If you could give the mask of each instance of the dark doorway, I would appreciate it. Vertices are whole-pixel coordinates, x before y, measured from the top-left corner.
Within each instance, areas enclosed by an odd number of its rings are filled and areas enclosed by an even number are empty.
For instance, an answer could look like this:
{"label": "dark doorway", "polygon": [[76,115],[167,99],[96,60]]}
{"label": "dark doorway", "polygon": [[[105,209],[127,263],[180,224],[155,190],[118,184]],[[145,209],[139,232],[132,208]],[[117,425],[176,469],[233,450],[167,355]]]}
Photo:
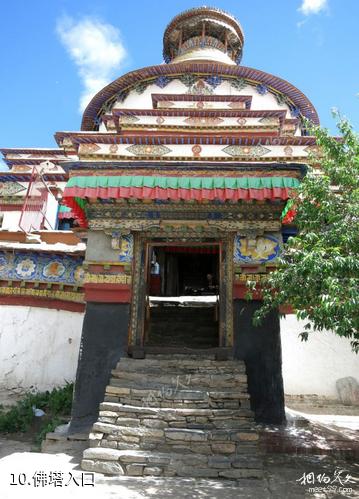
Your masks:
{"label": "dark doorway", "polygon": [[219,346],[218,316],[219,312],[219,258],[220,254],[219,245],[184,246],[170,245],[158,245],[149,247],[148,258],[148,277],[146,303],[145,345],[158,347],[197,348],[213,348]]}

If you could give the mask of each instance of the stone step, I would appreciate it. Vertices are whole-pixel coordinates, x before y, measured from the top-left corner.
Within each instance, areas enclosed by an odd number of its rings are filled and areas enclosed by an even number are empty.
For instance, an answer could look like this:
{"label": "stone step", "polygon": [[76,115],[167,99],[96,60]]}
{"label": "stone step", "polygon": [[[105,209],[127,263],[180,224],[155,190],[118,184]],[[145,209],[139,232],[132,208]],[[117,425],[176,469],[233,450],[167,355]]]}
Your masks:
{"label": "stone step", "polygon": [[182,321],[187,322],[191,320],[196,323],[206,320],[210,321],[214,321],[215,317],[215,309],[210,307],[205,309],[196,309],[190,312],[187,307],[187,309],[177,310],[178,311],[168,310],[164,309],[160,310],[152,308],[150,310],[150,315],[151,319],[168,323],[176,321],[175,323],[182,322]]}
{"label": "stone step", "polygon": [[105,393],[105,401],[110,402],[117,402],[129,405],[142,405],[152,407],[199,407],[222,408],[230,408],[249,407],[249,396],[247,392],[240,392],[236,390],[207,391],[205,388],[197,390],[169,388],[163,387],[159,390],[148,388],[139,389],[124,385],[120,387],[108,386]]}
{"label": "stone step", "polygon": [[143,426],[123,426],[102,422],[100,417],[93,427],[93,431],[89,438],[92,446],[97,446],[121,449],[146,450],[165,452],[198,453],[209,455],[216,453],[230,455],[247,451],[255,452],[258,439],[258,433],[247,425],[247,427],[241,428],[211,429],[187,428],[150,428]]}
{"label": "stone step", "polygon": [[[253,411],[249,408],[237,408],[227,409],[219,408],[181,407],[175,408],[171,407],[167,407],[162,408],[138,405],[128,405],[116,402],[104,402],[100,404],[100,411],[109,411],[117,413],[122,417],[137,418],[141,420],[146,419],[159,419],[165,421],[175,421],[179,418],[193,418],[206,418],[205,423],[216,418],[222,418],[229,417],[238,419],[239,418],[249,418],[253,420],[254,416]],[[189,422],[193,422],[192,419],[188,419]]]}
{"label": "stone step", "polygon": [[214,353],[203,353],[199,354],[193,353],[157,353],[155,354],[149,353],[145,355],[147,360],[172,360],[170,361],[179,360],[193,360],[197,361],[201,358],[201,361],[206,360],[210,360],[215,361],[216,359]]}
{"label": "stone step", "polygon": [[126,377],[124,378],[111,378],[108,386],[106,390],[110,393],[112,388],[114,388],[113,393],[116,393],[116,388],[128,388],[132,390],[149,390],[159,392],[168,392],[182,390],[194,390],[210,392],[215,390],[220,391],[230,391],[241,393],[245,393],[247,390],[247,383],[232,380],[221,384],[209,379],[204,379],[199,382],[195,381],[183,379],[182,381],[177,381],[176,377],[168,379],[167,382],[156,381],[152,379],[142,380],[142,384],[139,380],[131,380]]}
{"label": "stone step", "polygon": [[[143,419],[142,421],[131,418],[115,415],[109,411],[100,411],[97,423],[103,423],[116,426],[117,427],[125,427],[135,431],[140,428],[162,429],[173,428],[213,431],[222,430],[248,430],[253,428],[253,421],[249,418],[240,418],[236,419],[226,418],[219,418],[211,421],[203,422],[203,420],[208,418],[195,417],[191,418],[179,417],[175,420],[171,421],[167,421],[155,419]],[[97,427],[96,432],[101,432]],[[115,431],[111,426],[112,430]]]}
{"label": "stone step", "polygon": [[239,479],[244,478],[263,478],[263,467],[262,460],[258,457],[241,454],[230,456],[219,454],[207,455],[197,454],[138,451],[139,450],[121,450],[97,447],[85,450],[81,464],[83,470],[114,475],[141,476],[169,476],[215,478]]}
{"label": "stone step", "polygon": [[88,433],[76,433],[70,434],[66,433],[48,432],[45,439],[41,443],[41,452],[50,454],[67,453],[74,455],[74,453],[81,456],[82,452],[88,447],[88,441],[89,437]]}
{"label": "stone step", "polygon": [[158,371],[154,372],[146,371],[146,381],[142,373],[127,371],[114,370],[112,373],[114,377],[110,379],[110,386],[122,386],[125,384],[136,384],[141,387],[145,381],[150,386],[159,389],[163,386],[188,387],[204,386],[213,388],[216,387],[246,388],[247,382],[247,378],[246,374],[234,374],[230,373],[222,374],[213,373],[207,374],[179,374],[171,376]]}
{"label": "stone step", "polygon": [[157,319],[151,319],[151,330],[159,330],[167,332],[168,334],[172,334],[176,331],[180,332],[183,327],[192,327],[195,331],[198,327],[212,331],[213,329],[217,330],[219,325],[212,320],[207,319],[194,321],[190,319],[177,321],[175,325],[169,325],[168,321],[161,320]]}
{"label": "stone step", "polygon": [[[233,367],[240,365],[245,366],[244,361],[238,360],[217,360],[212,358],[212,352],[209,353],[210,358],[202,358],[203,354],[202,352],[197,354],[192,351],[184,353],[174,353],[162,355],[157,353],[150,356],[150,358],[142,359],[133,359],[130,357],[122,357],[119,361],[126,365],[143,363],[149,366],[159,366],[164,367],[174,365],[192,365],[196,363],[202,367],[209,367],[207,366],[219,367],[227,365]],[[165,356],[171,357],[173,358],[165,358]]]}
{"label": "stone step", "polygon": [[253,420],[254,416],[253,411],[248,408],[226,409],[204,408],[156,408],[156,407],[125,405],[120,403],[110,402],[104,402],[100,404],[100,414],[104,411],[115,413],[117,417],[134,418],[142,422],[145,420],[161,420],[166,422],[177,421],[184,418],[189,422],[193,422],[193,418],[202,418],[202,422],[207,423],[217,419],[229,418],[238,419],[246,418]]}
{"label": "stone step", "polygon": [[214,374],[229,373],[245,373],[245,364],[241,361],[227,360],[223,361],[208,359],[199,362],[199,359],[193,358],[187,360],[185,354],[181,358],[173,359],[161,359],[161,360],[153,358],[137,359],[123,358],[117,363],[116,370],[132,371],[139,372],[145,372],[153,370],[160,370],[161,372],[172,373],[178,372],[178,374],[187,372],[190,373],[194,372],[203,373],[203,374],[213,372]]}
{"label": "stone step", "polygon": [[155,343],[159,346],[164,344],[176,346],[185,346],[190,344],[194,347],[200,348],[204,348],[218,345],[218,331],[214,329],[205,329],[197,326],[195,329],[191,328],[185,330],[181,327],[181,331],[174,331],[170,333],[164,329],[162,330],[159,328],[149,330],[149,338],[146,345],[150,345]]}
{"label": "stone step", "polygon": [[[207,348],[214,347],[218,344],[218,333],[216,332],[212,333],[207,331],[205,332],[201,331],[197,330],[190,330],[183,333],[184,334],[177,333],[174,335],[170,335],[163,332],[158,331],[154,333],[150,332],[148,341],[146,342],[146,346],[159,346],[164,343],[168,346],[177,347],[184,347],[189,344],[195,348],[203,349]],[[196,332],[199,333],[197,337],[193,338]]]}
{"label": "stone step", "polygon": [[213,478],[262,478],[262,469],[258,443],[258,437],[247,389],[247,379],[243,362],[231,360],[216,360],[215,356],[224,359],[223,353],[213,349],[207,353],[190,349],[180,353],[175,351],[150,352],[145,359],[122,358],[113,371],[103,402],[100,406],[99,416],[89,437],[89,448],[84,453],[82,469],[113,474],[125,474],[129,476],[173,476]]}
{"label": "stone step", "polygon": [[121,368],[115,367],[117,368],[111,371],[113,377],[118,377],[125,376],[130,373],[134,373],[142,376],[142,380],[146,376],[161,377],[165,375],[170,379],[178,376],[182,377],[204,376],[202,377],[216,376],[218,380],[220,376],[230,375],[228,376],[246,375],[246,372],[244,368],[233,369],[229,367],[227,368],[224,367],[216,369],[213,367],[200,368],[199,366],[194,366],[190,368],[178,368],[180,367],[167,368],[165,372],[161,369],[156,367],[144,368],[146,367],[140,367],[137,369],[130,368],[126,369],[121,366]]}

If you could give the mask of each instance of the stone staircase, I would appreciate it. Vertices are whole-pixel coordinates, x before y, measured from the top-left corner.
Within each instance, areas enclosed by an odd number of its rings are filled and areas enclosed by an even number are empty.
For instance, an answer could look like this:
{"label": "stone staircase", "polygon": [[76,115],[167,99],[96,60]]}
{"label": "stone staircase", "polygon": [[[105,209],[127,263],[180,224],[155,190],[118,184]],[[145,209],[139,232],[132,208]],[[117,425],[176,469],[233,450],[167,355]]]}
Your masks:
{"label": "stone staircase", "polygon": [[223,478],[262,478],[262,461],[258,448],[258,437],[249,403],[244,363],[235,360],[220,361],[214,360],[214,356],[178,355],[149,355],[143,360],[121,358],[106,389],[105,400],[100,406],[99,417],[89,436],[89,448],[84,451],[81,466],[83,470],[111,474],[135,476],[169,476]]}
{"label": "stone staircase", "polygon": [[165,302],[157,306],[151,307],[151,317],[147,343],[146,344],[150,346],[160,346],[164,345],[171,347],[209,348],[218,346],[218,322],[215,321],[215,309],[214,305],[210,304],[199,306],[183,306]]}

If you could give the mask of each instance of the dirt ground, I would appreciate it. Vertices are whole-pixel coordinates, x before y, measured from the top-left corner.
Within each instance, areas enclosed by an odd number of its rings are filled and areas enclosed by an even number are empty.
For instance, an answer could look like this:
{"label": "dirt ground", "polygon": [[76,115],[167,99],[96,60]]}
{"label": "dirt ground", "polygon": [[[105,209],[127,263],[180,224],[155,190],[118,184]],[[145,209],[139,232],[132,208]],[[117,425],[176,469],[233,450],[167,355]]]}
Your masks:
{"label": "dirt ground", "polygon": [[82,452],[75,444],[68,443],[60,450],[53,449],[52,453],[39,453],[30,434],[1,436],[0,441],[0,499],[34,498],[89,499],[123,498],[128,499],[178,499],[285,499],[314,498],[318,499],[359,498],[359,416],[313,415],[287,410],[288,424],[282,427],[260,427],[260,446],[263,454],[264,476],[263,480],[251,480],[225,481],[184,478],[126,477],[113,477],[84,472],[79,468]]}
{"label": "dirt ground", "polygon": [[32,443],[2,438],[0,442],[0,499],[11,499],[24,498],[29,499],[54,498],[89,499],[93,498],[100,499],[116,498],[135,499],[155,498],[160,499],[174,498],[203,499],[284,499],[315,498],[320,499],[359,498],[359,465],[354,461],[327,455],[315,455],[275,453],[265,453],[264,458],[264,480],[221,481],[183,478],[160,478],[114,477],[82,472],[79,466],[82,452],[70,452],[54,454],[31,452]]}

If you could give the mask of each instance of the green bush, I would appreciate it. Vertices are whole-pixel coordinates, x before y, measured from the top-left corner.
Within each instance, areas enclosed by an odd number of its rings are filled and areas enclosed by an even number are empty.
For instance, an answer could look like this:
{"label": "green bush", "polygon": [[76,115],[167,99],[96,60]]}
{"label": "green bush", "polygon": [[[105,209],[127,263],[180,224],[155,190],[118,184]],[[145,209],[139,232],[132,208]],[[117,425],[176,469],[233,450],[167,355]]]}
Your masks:
{"label": "green bush", "polygon": [[73,383],[67,383],[63,388],[55,388],[51,391],[41,392],[29,393],[14,406],[9,409],[5,409],[0,405],[0,432],[4,433],[21,432],[25,432],[29,430],[35,418],[32,407],[42,409],[53,421],[58,420],[58,416],[70,415],[72,402],[73,388]]}
{"label": "green bush", "polygon": [[41,442],[46,438],[46,434],[49,432],[53,432],[57,426],[58,426],[63,423],[63,421],[57,417],[55,417],[52,419],[46,424],[42,427],[40,431],[36,434],[35,439],[36,446],[39,447],[41,446]]}
{"label": "green bush", "polygon": [[60,388],[55,388],[48,394],[48,398],[47,407],[52,414],[57,415],[70,415],[71,411],[72,404],[73,390],[73,383],[67,383],[64,387]]}

